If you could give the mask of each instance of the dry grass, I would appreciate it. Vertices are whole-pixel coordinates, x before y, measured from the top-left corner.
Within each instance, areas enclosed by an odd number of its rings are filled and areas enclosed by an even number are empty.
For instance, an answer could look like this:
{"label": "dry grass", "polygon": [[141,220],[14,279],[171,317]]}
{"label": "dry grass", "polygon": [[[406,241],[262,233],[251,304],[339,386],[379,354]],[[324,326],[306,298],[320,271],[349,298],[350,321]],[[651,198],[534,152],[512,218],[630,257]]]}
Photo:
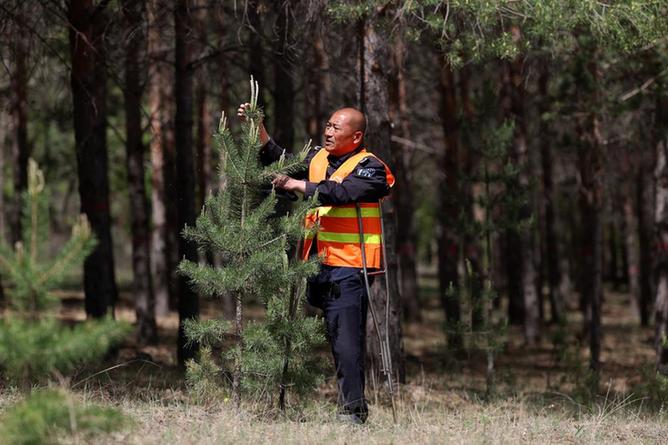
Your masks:
{"label": "dry grass", "polygon": [[220,443],[249,444],[287,444],[291,443],[316,444],[360,444],[523,443],[668,443],[668,427],[662,414],[645,415],[625,400],[609,400],[590,409],[581,408],[564,398],[537,403],[528,397],[518,396],[487,403],[472,399],[466,393],[452,392],[433,392],[422,387],[405,388],[406,399],[400,404],[400,423],[393,425],[391,414],[387,408],[374,405],[371,419],[365,426],[350,426],[337,423],[333,415],[333,405],[315,405],[290,419],[266,415],[251,414],[247,411],[237,413],[230,403],[221,403],[206,407],[185,403],[184,395],[174,391],[156,399],[139,401],[132,398],[123,398],[114,402],[135,420],[135,425],[127,431],[103,438],[97,443],[112,444],[206,444]]}
{"label": "dry grass", "polygon": [[[160,320],[161,345],[140,347],[131,341],[122,349],[118,361],[132,363],[93,376],[88,372],[74,378],[75,390],[85,398],[119,407],[135,421],[126,431],[99,439],[96,444],[209,444],[217,443],[262,444],[304,443],[311,444],[533,443],[668,443],[668,425],[662,408],[648,409],[646,402],[631,392],[644,379],[643,370],[652,366],[651,329],[641,329],[631,316],[626,295],[608,291],[604,307],[603,394],[592,399],[578,398],[588,355],[586,341],[578,338],[581,322],[575,310],[570,313],[565,355],[558,353],[551,340],[556,333],[556,327],[548,327],[541,345],[530,349],[524,346],[519,328],[513,327],[508,331],[508,346],[498,356],[498,397],[490,402],[481,399],[484,388],[484,360],[477,355],[456,358],[444,349],[445,339],[440,327],[443,317],[435,298],[424,301],[424,323],[404,326],[407,357],[408,383],[400,388],[399,425],[393,425],[391,413],[384,402],[372,403],[370,420],[363,427],[343,425],[335,421],[335,383],[332,377],[321,387],[312,404],[284,417],[271,413],[260,414],[257,407],[247,407],[238,413],[230,403],[219,399],[208,405],[195,404],[184,389],[182,378],[174,366],[177,320],[174,315]],[[65,294],[61,317],[71,320],[83,319],[80,294]],[[133,321],[134,316],[129,303],[117,308],[117,318]],[[218,310],[215,303],[206,302],[203,315],[209,316]],[[0,411],[16,396],[9,394],[0,395]],[[329,352],[323,348],[323,362],[330,363]],[[140,355],[152,361],[131,361]],[[251,317],[261,313],[251,311]]]}

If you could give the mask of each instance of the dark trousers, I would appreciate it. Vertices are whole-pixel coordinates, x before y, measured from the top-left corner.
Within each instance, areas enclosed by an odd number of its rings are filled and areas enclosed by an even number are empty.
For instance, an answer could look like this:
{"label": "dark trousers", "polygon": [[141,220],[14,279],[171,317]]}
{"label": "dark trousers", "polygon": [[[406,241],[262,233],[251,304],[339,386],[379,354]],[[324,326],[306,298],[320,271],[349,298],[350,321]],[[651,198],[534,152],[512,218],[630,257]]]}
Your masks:
{"label": "dark trousers", "polygon": [[368,306],[368,297],[366,293],[362,274],[357,269],[349,274],[342,274],[340,270],[324,268],[320,274],[309,281],[308,300],[310,304],[323,310],[327,329],[327,334],[333,354],[339,391],[339,405],[342,412],[359,415],[365,420],[368,411],[364,396],[365,380],[365,343],[366,321]]}

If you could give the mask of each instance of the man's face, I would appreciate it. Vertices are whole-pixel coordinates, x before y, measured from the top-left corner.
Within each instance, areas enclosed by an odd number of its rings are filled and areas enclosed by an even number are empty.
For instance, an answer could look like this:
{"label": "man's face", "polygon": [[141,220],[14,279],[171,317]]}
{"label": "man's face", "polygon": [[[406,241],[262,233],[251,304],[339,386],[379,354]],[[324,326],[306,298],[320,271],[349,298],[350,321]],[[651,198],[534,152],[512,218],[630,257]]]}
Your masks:
{"label": "man's face", "polygon": [[364,133],[351,125],[351,117],[349,112],[339,110],[332,115],[326,125],[324,137],[324,148],[331,154],[335,156],[342,156],[356,149],[360,144]]}

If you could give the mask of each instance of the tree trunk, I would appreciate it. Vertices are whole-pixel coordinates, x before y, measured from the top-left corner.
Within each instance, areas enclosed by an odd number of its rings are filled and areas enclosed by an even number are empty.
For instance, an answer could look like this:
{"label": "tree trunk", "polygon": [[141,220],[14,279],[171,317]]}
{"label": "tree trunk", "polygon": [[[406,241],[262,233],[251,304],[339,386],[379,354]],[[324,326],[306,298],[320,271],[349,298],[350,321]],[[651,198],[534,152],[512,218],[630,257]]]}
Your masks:
{"label": "tree trunk", "polygon": [[197,124],[197,175],[198,185],[197,189],[198,193],[197,206],[199,209],[203,205],[210,190],[211,166],[212,157],[211,144],[212,124],[211,113],[209,109],[209,103],[206,90],[207,88],[203,81],[198,83],[197,92]]}
{"label": "tree trunk", "polygon": [[639,274],[640,268],[640,249],[638,237],[639,232],[633,197],[634,187],[629,187],[628,180],[623,200],[624,232],[624,240],[628,254],[628,264],[629,292],[634,313],[641,319],[641,305],[640,278]]}
{"label": "tree trunk", "polygon": [[[559,236],[555,208],[556,194],[554,190],[552,149],[550,128],[544,117],[540,122],[540,132],[543,137],[540,142],[540,151],[542,175],[544,216],[544,248],[545,252],[544,259],[547,264],[547,275],[550,306],[550,322],[555,323],[561,323],[564,319],[564,297],[561,291],[561,275],[559,267],[559,257],[558,244]],[[539,93],[541,97],[541,115],[545,115],[549,110],[548,82],[549,78],[549,72],[547,67],[541,70],[539,81]]]}
{"label": "tree trunk", "polygon": [[[384,40],[378,34],[372,21],[361,21],[360,26],[359,46],[360,56],[359,60],[360,86],[360,108],[365,112],[368,122],[367,131],[365,135],[365,144],[384,161],[390,163],[390,168],[397,171],[391,163],[391,128],[389,116],[388,68],[387,64],[389,53]],[[381,332],[388,332],[392,359],[393,377],[400,382],[405,382],[405,361],[403,353],[401,327],[400,293],[397,280],[398,262],[396,247],[397,235],[396,206],[392,199],[386,199],[383,204],[384,240],[387,252],[386,264],[387,270],[386,281],[381,277],[375,281],[369,299],[380,315],[379,321]],[[379,347],[376,334],[373,330],[370,316],[367,325],[367,358],[373,365],[369,371],[377,373],[381,368],[378,361],[379,355]],[[387,318],[380,308],[385,308],[388,298],[390,304]],[[387,295],[384,291],[387,283]]]}
{"label": "tree trunk", "polygon": [[279,145],[283,147],[289,152],[293,151],[294,139],[294,118],[295,90],[293,78],[295,59],[291,46],[293,37],[293,24],[290,20],[290,2],[278,1],[274,3],[277,16],[277,38],[274,45],[273,63],[274,67],[274,117],[273,136]]}
{"label": "tree trunk", "polygon": [[10,120],[8,114],[5,110],[0,108],[0,242],[7,242],[8,240],[6,231],[7,229],[7,211],[4,191],[7,180],[5,175],[6,169],[6,163],[8,151],[7,147],[9,144],[7,136],[9,132]]}
{"label": "tree trunk", "polygon": [[639,264],[640,297],[639,308],[640,320],[643,327],[649,326],[651,321],[651,306],[654,300],[653,263],[653,236],[654,226],[653,221],[656,203],[653,202],[652,195],[655,191],[649,175],[653,163],[644,156],[641,162],[641,166],[636,177],[636,213],[638,224]]}
{"label": "tree trunk", "polygon": [[459,257],[459,249],[456,231],[459,207],[456,198],[459,194],[459,123],[457,119],[458,112],[455,79],[451,66],[443,60],[441,67],[440,86],[441,99],[440,106],[440,115],[445,141],[445,152],[441,159],[441,176],[439,180],[439,194],[441,198],[439,211],[438,244],[438,271],[440,299],[446,315],[448,346],[451,350],[459,351],[464,347],[460,329],[461,314],[457,265]]}
{"label": "tree trunk", "polygon": [[608,253],[609,257],[607,259],[608,273],[608,277],[614,288],[612,289],[619,290],[622,278],[619,267],[620,260],[618,250],[618,244],[619,230],[617,218],[618,217],[616,209],[611,209],[611,214],[610,216],[612,220],[608,224],[608,228],[607,232],[608,238]]}
{"label": "tree trunk", "polygon": [[602,209],[603,187],[602,180],[603,158],[603,145],[600,130],[600,119],[597,113],[597,107],[600,102],[598,87],[601,72],[596,59],[597,51],[593,50],[581,69],[581,76],[589,80],[584,82],[584,101],[582,105],[587,111],[578,123],[580,138],[578,146],[578,155],[580,179],[580,195],[579,204],[582,217],[581,224],[581,244],[583,248],[583,279],[581,291],[589,313],[590,361],[590,369],[598,374],[600,368],[601,336],[602,266]]}
{"label": "tree trunk", "polygon": [[656,278],[655,320],[655,335],[656,367],[657,371],[664,375],[668,374],[668,100],[665,95],[661,95],[657,100],[656,122],[657,134],[654,175],[655,185],[655,237],[656,249],[654,274]]}
{"label": "tree trunk", "polygon": [[149,204],[146,193],[145,184],[143,132],[141,114],[141,103],[143,92],[144,73],[140,60],[145,50],[145,37],[142,31],[142,22],[145,15],[145,1],[124,0],[122,7],[127,29],[126,30],[125,87],[124,91],[126,128],[126,156],[128,175],[132,245],[133,286],[137,324],[137,340],[139,344],[154,343],[157,339],[157,328],[155,316],[155,302],[152,284],[150,253]]}
{"label": "tree trunk", "polygon": [[[421,316],[418,295],[416,249],[416,237],[414,221],[414,194],[411,173],[412,169],[410,152],[403,149],[403,146],[393,141],[391,146],[392,152],[392,162],[398,168],[394,171],[397,184],[394,191],[397,209],[397,238],[399,257],[399,281],[401,288],[401,305],[404,319],[408,321],[421,321]],[[390,115],[396,135],[407,140],[411,138],[409,128],[406,83],[404,72],[405,44],[398,38],[394,44],[392,57],[393,61],[392,74],[390,85]]]}
{"label": "tree trunk", "polygon": [[73,103],[74,128],[77,156],[77,163],[82,213],[86,214],[98,243],[91,255],[86,258],[84,265],[85,309],[88,316],[97,318],[105,316],[113,306],[117,297],[112,246],[108,175],[108,162],[106,138],[106,76],[104,34],[106,25],[105,2],[96,8],[91,0],[71,0],[68,8],[70,51],[72,67],[71,80]]}
{"label": "tree trunk", "polygon": [[[193,151],[193,72],[189,64],[189,58],[191,54],[188,33],[193,29],[188,0],[178,0],[174,11],[175,19],[175,97],[176,103],[175,126],[176,158],[176,194],[178,221],[178,234],[186,225],[193,226],[195,222],[195,181]],[[184,322],[189,319],[196,319],[199,315],[199,305],[198,296],[190,286],[185,276],[179,276],[178,281],[178,308],[179,314],[178,349],[177,353],[179,365],[184,365],[187,360],[194,358],[197,347],[188,343],[184,330]],[[179,236],[178,241],[179,258],[197,262],[197,252],[195,244]]]}
{"label": "tree trunk", "polygon": [[172,78],[167,60],[167,43],[162,36],[162,30],[169,25],[168,15],[164,11],[162,0],[148,0],[148,43],[149,71],[148,106],[151,118],[151,126],[150,158],[152,169],[152,179],[151,196],[153,224],[151,235],[151,273],[152,271],[156,306],[156,316],[166,316],[170,308],[170,296],[173,292],[172,279],[174,264],[172,260],[175,247],[171,232],[176,230],[175,225],[171,231],[169,209],[174,207],[172,200],[168,200],[168,183],[174,181],[171,169],[173,165],[173,139],[171,133],[170,103]]}
{"label": "tree trunk", "polygon": [[[531,165],[527,140],[527,131],[525,113],[525,92],[523,82],[523,61],[520,57],[508,63],[507,93],[510,100],[509,108],[515,122],[513,146],[511,153],[519,170],[518,185],[521,190],[526,190],[532,197],[532,188],[530,183]],[[525,340],[529,346],[535,345],[540,337],[540,307],[539,296],[536,287],[536,273],[534,259],[534,233],[533,228],[521,228],[517,237],[518,249],[508,252],[512,256],[519,256],[520,268],[521,289],[524,317],[523,323]],[[529,197],[529,202],[521,204],[525,207],[520,212],[521,218],[530,218],[533,200]],[[518,29],[514,28],[515,40],[520,38]]]}
{"label": "tree trunk", "polygon": [[514,229],[508,229],[505,233],[505,241],[503,251],[503,261],[507,278],[508,309],[508,322],[512,325],[522,325],[525,318],[524,302],[522,292],[522,260],[516,252],[520,251],[521,240],[519,235]]}
{"label": "tree trunk", "polygon": [[[208,76],[205,70],[200,69],[195,78],[196,90],[197,136],[196,141],[196,162],[197,196],[196,208],[201,208],[210,192],[212,155],[211,142],[213,132],[212,119],[209,99],[211,95],[208,90]],[[195,0],[195,6],[197,10],[194,16],[195,28],[200,30],[196,53],[200,53],[206,51],[207,37],[207,6],[203,0]],[[207,259],[211,264],[213,260],[211,255],[207,254]]]}
{"label": "tree trunk", "polygon": [[[8,142],[7,134],[9,126],[9,117],[4,109],[0,109],[0,242],[7,242],[6,223],[6,218],[7,214],[6,203],[4,193],[6,179],[5,174],[6,168],[7,148]],[[2,307],[5,299],[4,288],[1,277],[0,278],[0,307]]]}
{"label": "tree trunk", "polygon": [[[487,265],[493,259],[489,258],[485,259],[487,244],[482,245],[478,236],[463,230],[460,237],[464,252],[463,256],[466,262],[463,266],[466,276],[470,277],[466,285],[470,300],[470,320],[472,332],[479,331],[483,328],[487,316],[486,309],[490,309],[494,303],[483,301],[483,295],[486,277],[492,279],[491,275],[486,275],[489,271]],[[459,92],[463,122],[473,122],[476,117],[474,106],[471,99],[471,70],[469,66],[460,67]],[[480,213],[476,214],[474,205],[479,199],[483,199],[481,187],[475,187],[472,181],[463,181],[460,187],[460,193],[463,198],[462,212],[467,220],[480,222]],[[481,161],[473,150],[474,145],[470,128],[462,132],[461,168],[466,178],[472,178],[476,173],[476,164]],[[493,244],[490,239],[490,252]]]}
{"label": "tree trunk", "polygon": [[258,10],[260,6],[257,0],[251,0],[247,2],[248,14],[248,24],[250,28],[250,33],[248,45],[249,49],[249,73],[260,86],[260,93],[258,99],[258,106],[262,107],[266,111],[265,89],[265,80],[264,53],[262,37],[262,19]]}
{"label": "tree trunk", "polygon": [[12,244],[22,239],[22,194],[27,189],[28,173],[28,160],[31,154],[31,146],[28,136],[28,59],[28,37],[23,29],[17,26],[13,33],[13,54],[15,58],[15,68],[10,80],[11,90],[14,94],[14,100],[12,108],[12,112],[14,123],[13,128],[15,132],[15,161],[16,168],[14,172],[14,199],[13,214],[11,220],[11,240]]}
{"label": "tree trunk", "polygon": [[[229,108],[230,94],[230,82],[227,75],[222,75],[220,79],[220,86],[221,90],[219,106],[221,111],[224,111],[227,116],[230,112]],[[225,318],[232,320],[236,315],[236,304],[234,295],[228,292],[220,296],[222,303],[222,308]],[[216,167],[213,175],[214,181],[211,185],[214,189],[219,190],[225,188],[226,177],[218,174],[224,170],[222,163],[223,157],[220,157],[214,161]],[[226,38],[226,17],[224,14],[224,8],[221,7],[218,13],[217,21],[217,31],[220,46],[223,46]],[[217,60],[220,73],[226,73],[229,68],[229,62],[226,55],[222,54]],[[219,256],[214,255],[214,260],[219,266],[220,260]]]}
{"label": "tree trunk", "polygon": [[322,133],[327,116],[324,104],[328,103],[331,89],[330,83],[328,77],[329,62],[327,54],[324,50],[322,38],[318,35],[314,36],[311,49],[313,63],[306,65],[308,81],[305,100],[306,104],[306,131],[315,146],[322,144]]}

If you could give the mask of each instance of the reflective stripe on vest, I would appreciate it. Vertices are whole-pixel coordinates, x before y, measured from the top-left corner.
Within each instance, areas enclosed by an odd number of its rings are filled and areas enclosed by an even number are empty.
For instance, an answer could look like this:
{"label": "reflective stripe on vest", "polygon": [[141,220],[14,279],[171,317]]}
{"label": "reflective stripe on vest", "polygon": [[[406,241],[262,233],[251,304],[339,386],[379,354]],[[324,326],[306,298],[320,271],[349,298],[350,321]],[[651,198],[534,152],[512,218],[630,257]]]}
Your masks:
{"label": "reflective stripe on vest", "polygon": [[[355,203],[337,206],[322,206],[313,210],[305,219],[305,228],[311,228],[318,223],[317,238],[317,250],[324,264],[332,266],[363,268],[357,210]],[[374,268],[380,268],[382,255],[382,236],[380,207],[378,203],[359,203],[364,236],[364,244],[367,263],[367,267]],[[309,165],[309,181],[316,183],[325,180],[328,163],[328,152],[322,148],[312,159]],[[341,183],[356,167],[365,157],[376,157],[370,153],[362,150],[345,161],[328,179]],[[304,259],[308,258],[313,243],[314,233],[307,234],[303,247],[302,254]],[[395,181],[390,169],[384,164],[388,184],[391,188]]]}

